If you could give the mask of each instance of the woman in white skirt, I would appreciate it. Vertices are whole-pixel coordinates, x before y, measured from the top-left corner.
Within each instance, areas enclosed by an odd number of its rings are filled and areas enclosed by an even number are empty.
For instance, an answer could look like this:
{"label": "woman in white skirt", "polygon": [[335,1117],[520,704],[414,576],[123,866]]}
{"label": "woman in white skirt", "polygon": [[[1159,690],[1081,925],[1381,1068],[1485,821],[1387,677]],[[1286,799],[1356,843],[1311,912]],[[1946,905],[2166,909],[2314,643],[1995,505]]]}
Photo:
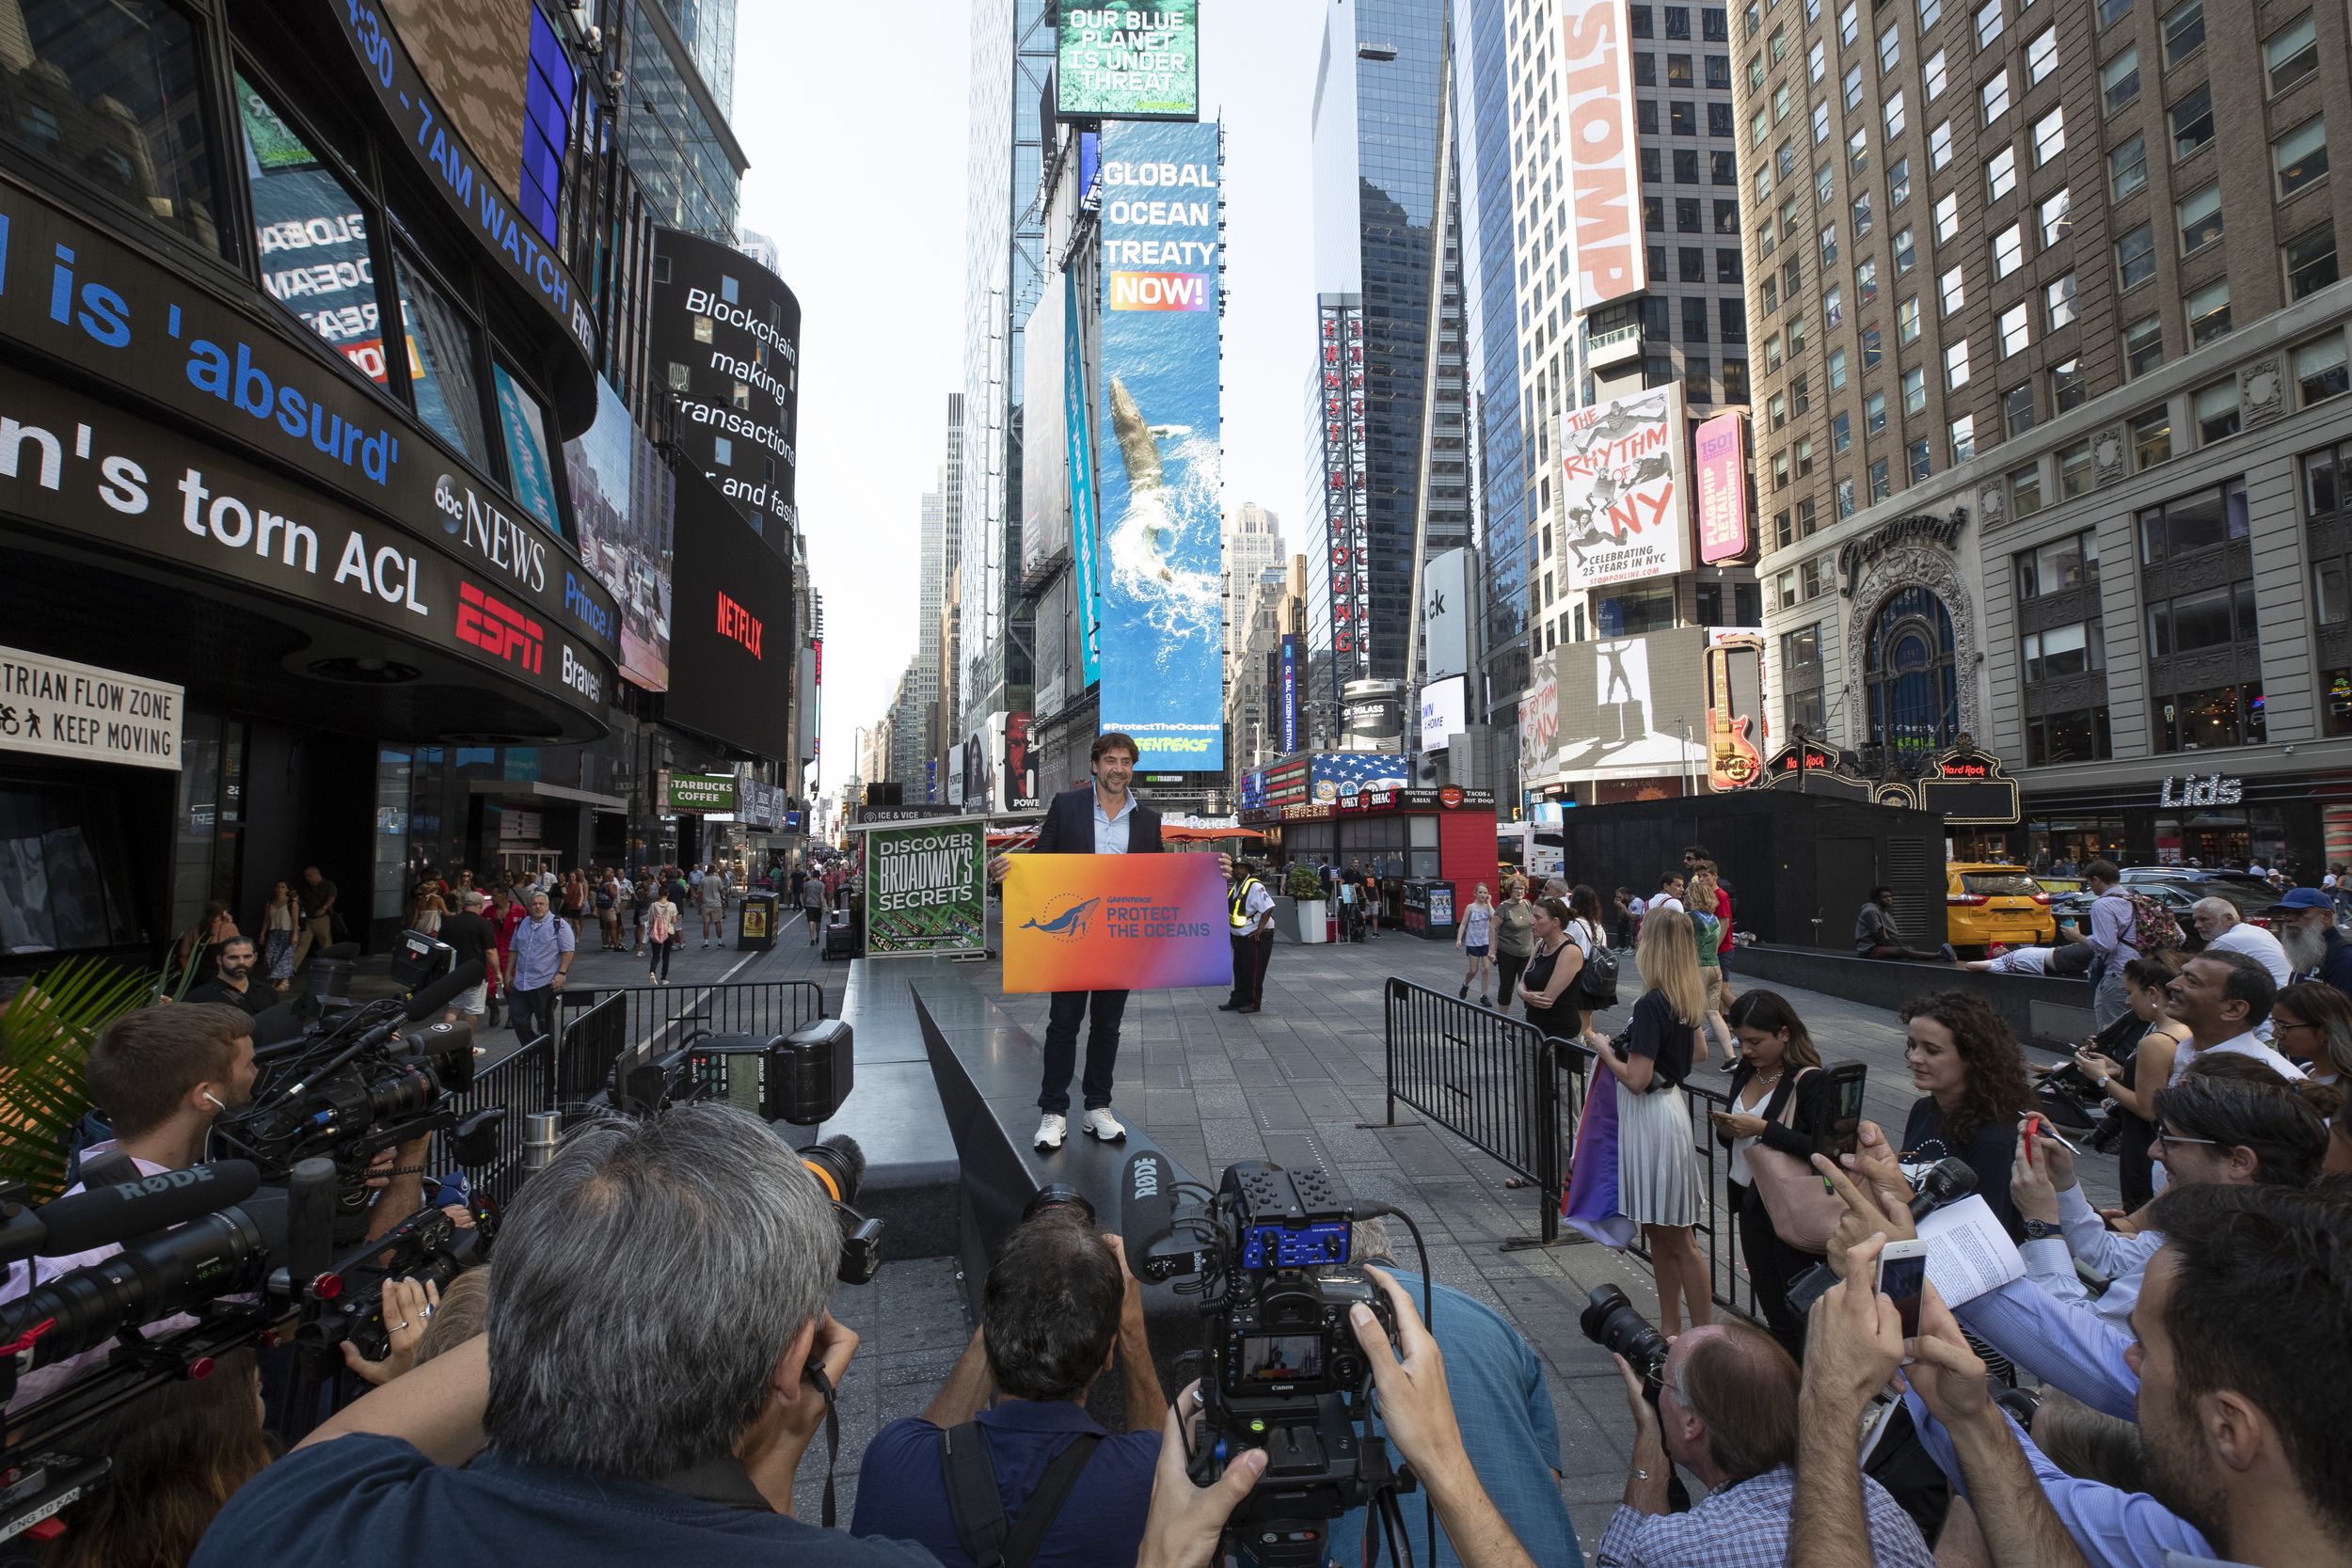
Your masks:
{"label": "woman in white skirt", "polygon": [[1696,1244],[1693,1228],[1703,1204],[1702,1180],[1691,1122],[1680,1085],[1707,1049],[1699,1028],[1710,1003],[1697,963],[1692,923],[1686,913],[1668,910],[1644,920],[1636,957],[1644,989],[1624,1034],[1613,1041],[1602,1039],[1598,1059],[1616,1080],[1618,1211],[1641,1227],[1650,1252],[1660,1302],[1657,1328],[1669,1338],[1684,1326],[1710,1323],[1710,1295],[1706,1263]]}

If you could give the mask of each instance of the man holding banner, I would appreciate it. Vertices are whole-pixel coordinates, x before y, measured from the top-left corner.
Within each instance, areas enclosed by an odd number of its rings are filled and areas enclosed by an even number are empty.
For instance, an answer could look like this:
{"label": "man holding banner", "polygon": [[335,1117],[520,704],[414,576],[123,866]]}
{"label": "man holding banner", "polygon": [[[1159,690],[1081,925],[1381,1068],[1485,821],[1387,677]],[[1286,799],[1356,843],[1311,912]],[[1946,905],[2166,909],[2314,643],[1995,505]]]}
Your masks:
{"label": "man holding banner", "polygon": [[[1077,1033],[1081,1021],[1091,1015],[1083,1084],[1085,1132],[1104,1142],[1124,1141],[1125,1129],[1111,1112],[1113,1074],[1128,990],[1054,990],[1043,1053],[1043,1076],[1039,1102],[1042,1115],[1034,1143],[1040,1149],[1059,1149],[1066,1135],[1070,1081],[1075,1068]],[[1113,731],[1097,736],[1090,748],[1094,784],[1057,794],[1049,806],[1033,850],[1038,854],[1118,855],[1163,852],[1160,814],[1136,800],[1129,786],[1140,750],[1128,735]],[[1002,883],[1012,866],[1009,857],[999,855],[989,863],[992,882]],[[1086,918],[1082,904],[1075,918]]]}

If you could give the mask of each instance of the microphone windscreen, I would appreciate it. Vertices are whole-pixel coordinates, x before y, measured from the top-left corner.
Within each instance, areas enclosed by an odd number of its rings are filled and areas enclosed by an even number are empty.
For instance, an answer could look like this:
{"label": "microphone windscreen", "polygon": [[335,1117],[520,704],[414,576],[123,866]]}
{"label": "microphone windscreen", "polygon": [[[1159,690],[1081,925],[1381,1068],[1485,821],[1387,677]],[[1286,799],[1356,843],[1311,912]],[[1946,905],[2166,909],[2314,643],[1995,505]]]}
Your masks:
{"label": "microphone windscreen", "polygon": [[1175,1207],[1172,1169],[1165,1156],[1154,1150],[1141,1150],[1131,1156],[1125,1166],[1119,1190],[1120,1196],[1120,1234],[1130,1272],[1139,1278],[1145,1277],[1148,1248],[1170,1233]]}
{"label": "microphone windscreen", "polygon": [[46,1258],[68,1256],[143,1236],[240,1203],[252,1196],[259,1186],[259,1170],[250,1161],[231,1160],[174,1170],[60,1198],[38,1211],[45,1234],[38,1252]]}
{"label": "microphone windscreen", "polygon": [[450,973],[414,995],[405,1005],[405,1017],[407,1022],[417,1022],[437,1015],[463,994],[484,982],[485,968],[483,960],[475,959],[454,966]]}

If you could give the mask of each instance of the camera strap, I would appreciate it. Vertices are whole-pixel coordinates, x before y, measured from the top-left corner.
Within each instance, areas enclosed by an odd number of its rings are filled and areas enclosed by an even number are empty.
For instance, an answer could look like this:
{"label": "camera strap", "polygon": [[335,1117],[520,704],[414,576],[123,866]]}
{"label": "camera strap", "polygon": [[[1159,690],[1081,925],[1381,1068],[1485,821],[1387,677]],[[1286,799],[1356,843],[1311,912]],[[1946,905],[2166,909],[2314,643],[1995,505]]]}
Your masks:
{"label": "camera strap", "polygon": [[835,1388],[820,1366],[813,1360],[804,1371],[804,1377],[819,1393],[826,1403],[825,1429],[827,1450],[827,1467],[822,1496],[820,1520],[822,1527],[829,1529],[835,1527],[837,1511],[836,1493],[836,1473],[840,1436],[840,1427]]}
{"label": "camera strap", "polygon": [[975,1420],[941,1432],[940,1449],[949,1502],[960,1542],[977,1568],[1028,1568],[1077,1480],[1102,1440],[1100,1433],[1081,1433],[1048,1465],[1022,1509],[1018,1523],[1009,1527],[982,1430]]}

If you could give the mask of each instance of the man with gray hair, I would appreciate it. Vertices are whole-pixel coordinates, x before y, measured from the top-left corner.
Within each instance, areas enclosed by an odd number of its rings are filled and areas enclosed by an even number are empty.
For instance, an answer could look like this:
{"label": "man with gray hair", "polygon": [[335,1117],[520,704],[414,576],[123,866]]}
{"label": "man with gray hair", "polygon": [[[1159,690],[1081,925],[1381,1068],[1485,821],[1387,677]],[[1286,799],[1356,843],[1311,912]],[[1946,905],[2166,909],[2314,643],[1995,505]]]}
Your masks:
{"label": "man with gray hair", "polygon": [[2237,905],[2226,897],[2212,895],[2198,900],[2192,908],[2192,921],[2205,943],[2204,952],[2240,952],[2259,961],[2270,974],[2275,986],[2282,989],[2293,981],[2294,969],[2279,938],[2267,929],[2245,920]]}
{"label": "man with gray hair", "polygon": [[415,1543],[430,1539],[436,1568],[506,1568],[529,1560],[588,1568],[662,1562],[793,1561],[818,1568],[933,1567],[918,1547],[818,1528],[791,1519],[793,1477],[858,1343],[825,1309],[840,1245],[828,1198],[793,1151],[755,1117],[725,1106],[696,1104],[646,1122],[603,1121],[577,1129],[506,1209],[485,1335],[348,1405],[230,1500],[192,1560],[196,1568],[262,1568],[333,1560],[358,1568],[415,1568]]}
{"label": "man with gray hair", "polygon": [[452,1022],[463,1015],[480,1030],[487,1008],[490,986],[501,979],[496,929],[484,912],[486,898],[480,891],[468,889],[457,894],[458,911],[444,917],[439,935],[453,948],[455,966],[462,967],[469,962],[481,962],[485,977],[453,1001],[445,1018]]}

